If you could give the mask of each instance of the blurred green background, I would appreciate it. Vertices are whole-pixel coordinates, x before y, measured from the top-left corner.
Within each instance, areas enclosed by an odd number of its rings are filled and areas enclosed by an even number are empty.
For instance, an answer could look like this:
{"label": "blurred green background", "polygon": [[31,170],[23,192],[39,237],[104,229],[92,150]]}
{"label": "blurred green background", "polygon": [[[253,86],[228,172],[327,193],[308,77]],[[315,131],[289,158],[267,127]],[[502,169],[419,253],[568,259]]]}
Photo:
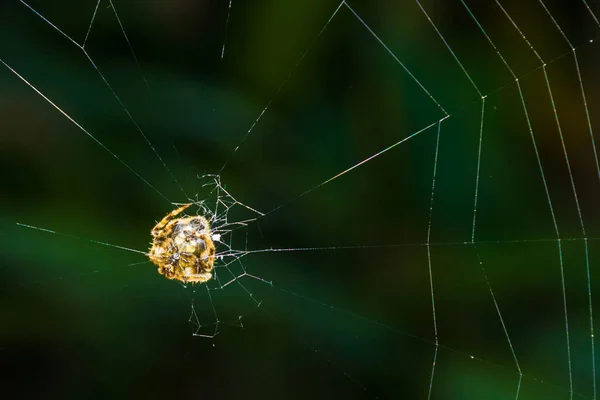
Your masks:
{"label": "blurred green background", "polygon": [[[440,348],[432,388],[432,399],[514,399],[520,377],[480,264],[484,266],[523,375],[519,399],[567,399],[571,397],[559,252],[554,226],[519,92],[512,76],[459,0],[420,2],[482,94],[486,94],[475,246],[471,242],[482,100],[415,1],[350,1],[349,5],[397,57],[396,61],[352,12],[337,1],[232,1],[228,22],[229,1],[112,1],[141,67],[135,62],[109,0],[102,0],[88,34],[97,1],[30,2],[13,1],[0,5],[0,58],[148,182],[151,188],[4,66],[0,65],[0,164],[3,171],[0,241],[0,356],[3,364],[2,391],[10,398],[333,398],[427,398],[435,343],[426,241],[438,127],[440,133],[430,250]],[[542,64],[495,2],[465,1],[520,81],[560,234],[566,291],[574,398],[594,398],[588,284],[595,290],[600,270],[598,175],[579,80],[583,80],[593,132],[597,135],[600,104],[598,25],[582,0],[543,2],[576,49],[580,76],[569,46],[538,0],[500,2],[545,63],[587,233],[583,235]],[[154,222],[201,190],[200,175],[220,172],[222,181],[238,200],[263,212],[282,207],[233,236],[233,248],[262,248],[320,249],[252,254],[242,259],[249,273],[273,282],[273,286],[244,277],[240,281],[262,304],[258,308],[239,285],[211,292],[222,327],[214,340],[194,337],[188,320],[192,303],[202,323],[212,322],[212,310],[204,287],[185,287],[161,277],[142,255],[92,243],[88,239],[146,251]],[[316,187],[333,176],[430,125],[419,134],[332,181]],[[86,52],[112,88],[113,94],[80,47],[87,35]],[[17,222],[60,232],[51,234],[16,226]],[[587,275],[583,236],[587,238],[591,279]],[[598,1],[588,1],[591,12],[600,13]],[[171,172],[165,169],[148,140]]]}

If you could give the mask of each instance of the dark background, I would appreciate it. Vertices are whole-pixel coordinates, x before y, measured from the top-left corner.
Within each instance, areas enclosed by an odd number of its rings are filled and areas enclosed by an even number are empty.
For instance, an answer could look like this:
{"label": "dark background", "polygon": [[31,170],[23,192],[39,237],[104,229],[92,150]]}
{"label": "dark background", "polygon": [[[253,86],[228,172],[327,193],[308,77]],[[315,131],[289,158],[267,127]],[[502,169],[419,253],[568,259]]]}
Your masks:
{"label": "dark background", "polygon": [[[136,64],[108,0],[102,0],[84,48],[170,170],[170,175],[81,49],[20,2],[4,2],[0,7],[0,59],[16,71],[167,198],[163,198],[4,66],[0,65],[0,167],[3,172],[0,206],[0,348],[2,391],[12,398],[334,398],[427,398],[435,346],[426,241],[438,123],[446,115],[344,5],[319,36],[339,3],[335,1],[233,1],[227,28],[228,1],[113,1],[141,68]],[[421,2],[481,92],[486,95],[475,245],[471,241],[482,100],[415,1],[356,1],[348,3],[451,116],[441,123],[430,253],[440,345],[431,398],[442,399],[514,399],[520,377],[482,270],[483,264],[523,374],[519,399],[566,399],[570,397],[562,286],[557,236],[516,82],[459,0]],[[599,181],[573,52],[537,0],[501,2],[546,65],[587,233],[583,235],[542,64],[494,1],[466,1],[519,79],[561,236],[575,398],[594,399],[588,282],[595,302],[600,252]],[[329,249],[251,254],[243,259],[248,272],[272,282],[274,287],[246,277],[239,280],[262,304],[257,308],[238,284],[212,293],[217,313],[224,323],[243,322],[243,328],[223,324],[215,339],[196,338],[188,321],[192,302],[202,323],[213,321],[205,287],[184,287],[157,274],[142,255],[88,242],[87,238],[146,251],[154,222],[201,190],[200,175],[217,172],[228,161],[221,180],[237,199],[263,212],[282,207],[233,236],[233,247],[254,249],[319,247]],[[581,0],[544,2],[575,48],[594,134],[599,133],[598,25]],[[77,43],[84,41],[96,1],[56,2],[32,0],[27,3]],[[298,199],[299,195],[430,124],[431,128]],[[66,235],[51,234],[16,226],[17,222],[53,230]],[[591,280],[587,277],[584,237],[587,239]],[[600,14],[598,1],[587,1],[596,16]],[[249,134],[245,136],[265,107],[269,106]]]}

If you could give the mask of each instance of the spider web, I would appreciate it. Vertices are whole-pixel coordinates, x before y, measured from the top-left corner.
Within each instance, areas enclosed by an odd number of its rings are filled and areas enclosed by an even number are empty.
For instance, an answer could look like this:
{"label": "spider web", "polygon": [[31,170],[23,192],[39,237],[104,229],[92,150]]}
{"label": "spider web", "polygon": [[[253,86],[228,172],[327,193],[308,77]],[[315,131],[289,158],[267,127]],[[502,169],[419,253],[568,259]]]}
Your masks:
{"label": "spider web", "polygon": [[[202,323],[195,306],[195,285],[192,285],[193,293],[189,322],[194,326],[194,336],[213,338],[219,333],[219,327],[222,322],[213,303],[211,291],[223,290],[233,283],[237,284],[250,298],[257,306],[261,304],[239,279],[246,277],[251,278],[272,286],[272,282],[248,273],[242,262],[242,257],[251,253],[247,247],[247,241],[244,247],[239,249],[234,246],[234,234],[241,229],[245,229],[246,235],[248,225],[264,214],[240,202],[233,197],[222,184],[219,175],[205,175],[200,178],[206,182],[201,186],[209,191],[200,197],[200,193],[196,193],[196,198],[193,204],[198,208],[196,214],[206,217],[211,228],[212,236],[216,244],[217,251],[215,256],[216,260],[213,272],[214,279],[209,283],[204,284],[209,302],[212,309],[213,319],[210,323]],[[230,216],[237,206],[251,213],[249,216],[232,219]],[[243,327],[240,315],[236,325]],[[239,271],[234,272],[235,266]]]}
{"label": "spider web", "polygon": [[[73,315],[68,296],[46,305],[24,301],[58,294],[64,287],[114,333],[159,319],[170,329],[142,325],[142,336],[155,331],[180,340],[165,314],[173,313],[173,297],[193,306],[190,319],[197,335],[214,337],[219,330],[221,310],[246,331],[219,334],[219,355],[196,341],[181,346],[193,355],[189,361],[169,345],[155,360],[176,359],[178,372],[194,367],[194,362],[224,362],[244,389],[223,388],[227,380],[211,371],[191,384],[190,395],[203,388],[218,395],[276,397],[345,395],[349,397],[597,399],[593,308],[598,220],[596,205],[600,168],[594,139],[598,98],[597,4],[586,1],[403,2],[395,5],[355,1],[276,5],[224,2],[194,7],[184,3],[140,5],[100,0],[61,7],[40,2],[14,2],[5,8],[0,58],[9,144],[23,159],[6,152],[7,165],[24,169],[8,182],[11,227],[16,213],[21,227],[76,234],[80,241],[23,230],[5,233],[7,266],[7,296],[16,306],[8,324],[25,331],[21,310],[39,309],[34,322],[52,337],[99,338],[111,336],[68,329],[65,321],[52,322],[58,309]],[[194,192],[200,213],[209,215],[222,239],[222,260],[210,285],[190,287],[186,298],[142,265],[136,267],[148,239],[145,227],[191,197]],[[9,341],[4,348],[17,349],[44,342],[33,334],[29,342]],[[292,376],[266,386],[256,383],[287,369]],[[206,172],[218,173],[206,197],[200,189]],[[233,282],[249,306],[231,297]],[[263,371],[247,374],[247,369],[265,362]],[[115,254],[99,244],[132,251]],[[80,317],[79,327],[93,327],[86,317]],[[132,28],[147,21],[162,25]],[[245,306],[243,325],[236,312]],[[196,41],[201,26],[207,39]],[[104,296],[117,299],[101,306]]]}

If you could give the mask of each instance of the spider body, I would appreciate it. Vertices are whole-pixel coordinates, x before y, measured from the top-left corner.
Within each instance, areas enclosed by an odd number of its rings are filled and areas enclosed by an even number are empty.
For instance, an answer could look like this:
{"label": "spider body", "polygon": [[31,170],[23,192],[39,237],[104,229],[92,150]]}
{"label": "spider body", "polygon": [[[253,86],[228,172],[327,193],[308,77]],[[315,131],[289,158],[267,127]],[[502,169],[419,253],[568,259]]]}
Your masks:
{"label": "spider body", "polygon": [[148,256],[153,263],[158,266],[158,272],[167,278],[177,280],[186,283],[204,283],[212,278],[211,272],[214,267],[216,249],[209,223],[206,218],[199,216],[188,216],[183,212],[193,204],[186,204],[166,215],[151,231],[153,239],[151,248]]}

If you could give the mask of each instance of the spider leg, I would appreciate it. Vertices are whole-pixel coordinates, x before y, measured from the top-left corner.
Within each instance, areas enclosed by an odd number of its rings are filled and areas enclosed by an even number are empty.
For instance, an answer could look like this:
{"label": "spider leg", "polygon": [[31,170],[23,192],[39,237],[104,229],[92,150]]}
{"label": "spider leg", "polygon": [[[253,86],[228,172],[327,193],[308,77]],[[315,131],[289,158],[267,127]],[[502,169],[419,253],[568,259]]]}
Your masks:
{"label": "spider leg", "polygon": [[192,203],[190,203],[182,206],[166,215],[161,221],[156,224],[156,226],[152,229],[152,233],[153,237],[156,237],[160,235],[162,230],[163,230],[168,223],[174,218],[192,205]]}
{"label": "spider leg", "polygon": [[212,278],[212,274],[208,272],[204,272],[206,273],[193,274],[189,274],[184,276],[184,278],[187,282],[192,283],[197,283],[201,284],[206,282]]}

